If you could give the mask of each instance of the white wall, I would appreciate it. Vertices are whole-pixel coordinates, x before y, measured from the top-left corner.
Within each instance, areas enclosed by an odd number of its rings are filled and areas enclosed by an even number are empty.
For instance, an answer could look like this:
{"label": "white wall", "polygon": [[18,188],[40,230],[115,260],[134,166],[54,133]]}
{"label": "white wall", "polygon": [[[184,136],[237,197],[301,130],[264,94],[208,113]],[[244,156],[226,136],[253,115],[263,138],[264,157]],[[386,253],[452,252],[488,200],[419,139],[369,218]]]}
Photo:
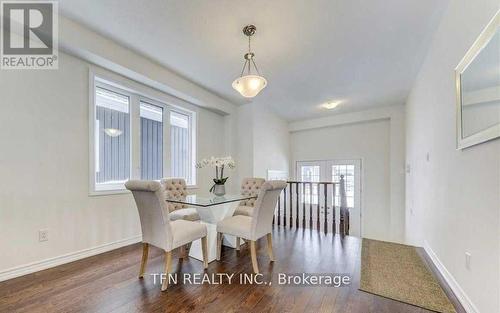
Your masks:
{"label": "white wall", "polygon": [[239,193],[242,178],[247,177],[251,177],[253,174],[253,117],[251,104],[237,107],[232,114],[225,116],[225,121],[226,129],[225,133],[226,147],[226,155],[231,155],[234,159],[236,163],[236,168],[227,172],[229,178],[226,188],[232,193]]}
{"label": "white wall", "polygon": [[[59,69],[51,71],[44,70],[34,71],[0,71],[0,94],[2,95],[0,109],[0,176],[4,182],[0,191],[0,245],[3,256],[0,260],[0,279],[9,277],[5,271],[18,266],[117,242],[129,243],[140,239],[140,228],[136,207],[130,194],[90,197],[88,187],[88,149],[89,63],[60,52]],[[198,114],[198,156],[215,155],[224,150],[224,141],[219,138],[225,131],[223,116],[204,109],[191,106]],[[200,171],[198,181],[201,190],[208,190],[212,173]],[[40,229],[49,229],[49,241],[38,243],[38,233]]]}
{"label": "white wall", "polygon": [[227,153],[233,155],[237,164],[236,170],[230,172],[229,187],[232,192],[239,192],[241,180],[246,177],[267,177],[267,169],[289,171],[290,143],[290,139],[288,127],[288,123],[283,119],[274,114],[267,106],[255,103],[250,103],[238,107],[234,113],[226,116],[226,127],[228,131],[226,135],[226,145],[228,148]]}
{"label": "white wall", "polygon": [[253,161],[253,176],[267,178],[267,170],[272,170],[289,171],[290,145],[290,137],[287,122],[272,112],[267,105],[260,104],[253,107],[253,138],[254,142]]}
{"label": "white wall", "polygon": [[[407,207],[406,237],[410,243],[424,246],[442,268],[450,283],[469,310],[483,312],[500,312],[499,296],[500,292],[500,139],[462,150],[456,150],[455,100],[454,69],[500,6],[499,0],[451,1],[434,36],[432,45],[425,60],[407,103],[407,162],[412,171],[407,175],[407,187],[406,191]],[[470,271],[465,266],[465,251],[472,254]]]}
{"label": "white wall", "polygon": [[296,161],[340,159],[362,159],[362,164],[362,190],[361,194],[362,218],[362,237],[399,242],[404,242],[405,213],[404,202],[404,106],[394,106],[358,112],[328,116],[323,118],[300,121],[290,123],[289,128],[291,132],[291,166],[295,174]]}

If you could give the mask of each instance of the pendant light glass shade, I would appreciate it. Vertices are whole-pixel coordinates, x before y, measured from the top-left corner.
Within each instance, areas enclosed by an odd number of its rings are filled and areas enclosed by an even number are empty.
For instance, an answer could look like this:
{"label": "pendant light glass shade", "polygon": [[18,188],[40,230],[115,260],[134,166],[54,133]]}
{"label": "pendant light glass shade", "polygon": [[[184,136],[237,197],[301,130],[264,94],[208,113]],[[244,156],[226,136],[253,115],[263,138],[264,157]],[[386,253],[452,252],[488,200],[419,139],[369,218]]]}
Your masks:
{"label": "pendant light glass shade", "polygon": [[266,78],[256,75],[246,75],[241,77],[240,77],[233,81],[232,87],[240,93],[243,97],[250,98],[255,97],[260,91],[266,87],[267,83]]}

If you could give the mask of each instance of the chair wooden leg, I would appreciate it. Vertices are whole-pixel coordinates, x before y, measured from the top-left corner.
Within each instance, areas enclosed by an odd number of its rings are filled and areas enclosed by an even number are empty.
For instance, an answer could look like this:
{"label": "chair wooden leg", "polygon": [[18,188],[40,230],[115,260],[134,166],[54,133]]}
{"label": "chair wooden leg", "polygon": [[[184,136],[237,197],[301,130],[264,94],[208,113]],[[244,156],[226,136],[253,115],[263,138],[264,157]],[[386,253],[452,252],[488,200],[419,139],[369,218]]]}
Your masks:
{"label": "chair wooden leg", "polygon": [[143,243],[143,251],[141,263],[140,269],[139,278],[143,278],[144,276],[145,271],[148,257],[149,245],[148,243]]}
{"label": "chair wooden leg", "polygon": [[179,248],[179,259],[186,258],[186,250],[184,245],[180,247]]}
{"label": "chair wooden leg", "polygon": [[250,241],[251,257],[254,274],[258,274],[259,272],[257,260],[256,253],[256,241],[252,240]]}
{"label": "chair wooden leg", "polygon": [[166,252],[165,253],[165,271],[164,269],[165,275],[166,275],[161,287],[161,291],[165,291],[168,287],[168,275],[171,271],[172,259],[172,252],[170,251]]}
{"label": "chair wooden leg", "polygon": [[272,234],[270,233],[268,234],[267,235],[267,248],[269,257],[272,262],[276,261],[275,260],[273,252],[272,241]]}
{"label": "chair wooden leg", "polygon": [[201,237],[202,245],[203,263],[204,268],[207,269],[208,267],[208,255],[207,257],[208,245],[207,238],[206,236],[202,238]]}
{"label": "chair wooden leg", "polygon": [[236,237],[236,250],[239,251],[240,251],[240,237]]}
{"label": "chair wooden leg", "polygon": [[193,242],[189,243],[185,246],[186,248],[186,253],[185,258],[188,258],[189,256],[190,251],[192,243]]}
{"label": "chair wooden leg", "polygon": [[218,232],[217,235],[217,253],[216,257],[219,262],[221,257],[222,241],[222,236],[223,234]]}

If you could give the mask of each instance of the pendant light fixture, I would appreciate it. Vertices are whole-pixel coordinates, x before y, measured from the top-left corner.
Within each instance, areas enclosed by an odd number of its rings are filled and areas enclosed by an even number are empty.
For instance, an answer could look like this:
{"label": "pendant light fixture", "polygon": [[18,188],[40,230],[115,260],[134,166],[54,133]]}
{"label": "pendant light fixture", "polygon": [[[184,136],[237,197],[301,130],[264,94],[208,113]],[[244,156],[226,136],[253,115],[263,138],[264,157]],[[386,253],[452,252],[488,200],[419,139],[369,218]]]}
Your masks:
{"label": "pendant light fixture", "polygon": [[[251,36],[255,34],[257,28],[253,25],[248,25],[243,28],[243,32],[248,38],[248,52],[244,56],[245,62],[241,73],[239,78],[235,79],[232,84],[232,87],[237,91],[244,97],[248,98],[252,98],[256,96],[260,91],[266,87],[267,83],[266,79],[261,76],[255,63],[254,58],[255,54],[251,50]],[[255,69],[256,74],[252,74],[251,70],[252,64]],[[244,74],[246,69],[246,76]]]}

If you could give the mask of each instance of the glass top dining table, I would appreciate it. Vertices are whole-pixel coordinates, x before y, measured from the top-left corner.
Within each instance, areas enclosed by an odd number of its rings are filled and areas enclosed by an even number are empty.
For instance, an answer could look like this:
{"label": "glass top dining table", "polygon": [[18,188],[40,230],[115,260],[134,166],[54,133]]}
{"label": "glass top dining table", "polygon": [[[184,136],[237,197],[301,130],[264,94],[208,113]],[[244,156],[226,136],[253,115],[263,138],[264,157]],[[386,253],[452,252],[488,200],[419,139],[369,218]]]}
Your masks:
{"label": "glass top dining table", "polygon": [[254,196],[250,196],[231,194],[227,194],[223,196],[197,195],[189,195],[182,199],[172,199],[166,198],[167,202],[183,204],[190,206],[203,207],[207,207],[229,203],[233,202],[237,202],[257,198]]}
{"label": "glass top dining table", "polygon": [[[227,194],[223,196],[207,195],[189,195],[182,199],[166,199],[167,202],[182,204],[196,210],[199,216],[200,220],[199,222],[207,226],[208,256],[208,262],[214,261],[216,259],[217,245],[216,241],[217,233],[216,231],[218,222],[222,221],[223,219],[232,217],[236,208],[240,205],[240,201],[258,198],[255,196],[250,196],[231,194]],[[191,245],[189,253],[189,256],[202,261],[202,252],[200,240],[196,240]],[[236,247],[236,238],[228,235],[224,235],[222,244],[233,248]]]}

